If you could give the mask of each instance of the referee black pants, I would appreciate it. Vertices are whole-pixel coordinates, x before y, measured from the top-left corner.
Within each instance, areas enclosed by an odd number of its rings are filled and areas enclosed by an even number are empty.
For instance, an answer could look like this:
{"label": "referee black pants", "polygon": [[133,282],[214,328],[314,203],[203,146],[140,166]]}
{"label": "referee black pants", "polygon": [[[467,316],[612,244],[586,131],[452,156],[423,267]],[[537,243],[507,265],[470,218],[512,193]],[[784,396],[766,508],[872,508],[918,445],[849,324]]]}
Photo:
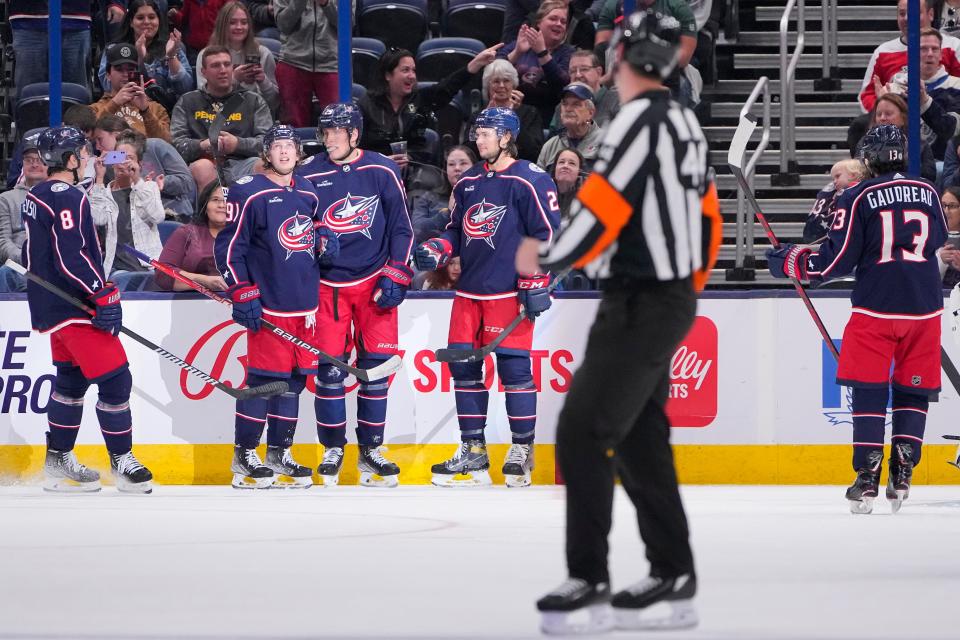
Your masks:
{"label": "referee black pants", "polygon": [[676,348],[691,327],[696,314],[696,297],[689,280],[638,284],[630,290],[605,291],[590,334],[583,364],[576,372],[558,423],[557,457],[567,490],[566,529],[566,552],[569,575],[592,583],[609,582],[607,537],[611,527],[615,472],[635,507],[640,531],[653,576],[668,577],[694,571],[687,522],[678,489],[665,406],[668,398],[670,361]]}

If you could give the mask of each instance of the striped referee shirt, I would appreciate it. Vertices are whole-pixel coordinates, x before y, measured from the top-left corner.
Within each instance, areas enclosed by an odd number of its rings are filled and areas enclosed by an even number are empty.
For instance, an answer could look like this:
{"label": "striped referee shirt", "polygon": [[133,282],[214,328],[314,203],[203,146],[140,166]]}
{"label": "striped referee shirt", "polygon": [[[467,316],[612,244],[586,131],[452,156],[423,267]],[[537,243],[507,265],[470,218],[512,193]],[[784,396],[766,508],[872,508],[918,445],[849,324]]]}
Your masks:
{"label": "striped referee shirt", "polygon": [[572,207],[570,221],[550,246],[541,246],[541,267],[556,272],[568,266],[584,268],[590,277],[638,279],[667,281],[689,278],[705,263],[701,200],[707,188],[707,144],[694,114],[671,100],[667,91],[659,90],[643,93],[622,107],[605,136],[594,170],[582,186]]}

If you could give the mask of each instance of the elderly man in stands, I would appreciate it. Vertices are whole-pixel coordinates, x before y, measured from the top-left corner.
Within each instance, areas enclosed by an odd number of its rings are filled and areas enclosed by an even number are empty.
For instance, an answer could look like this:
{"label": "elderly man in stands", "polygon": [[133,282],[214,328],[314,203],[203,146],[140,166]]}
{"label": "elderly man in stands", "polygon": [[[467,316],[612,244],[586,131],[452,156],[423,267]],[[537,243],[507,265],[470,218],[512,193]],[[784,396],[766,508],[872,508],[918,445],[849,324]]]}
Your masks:
{"label": "elderly man in stands", "polygon": [[137,56],[134,46],[126,43],[117,43],[108,46],[106,52],[108,77],[113,90],[105,92],[101,99],[91,105],[98,119],[103,116],[110,114],[119,116],[132,128],[139,131],[150,138],[159,138],[167,142],[171,141],[169,116],[163,106],[148,97],[142,84],[143,76],[139,71]]}
{"label": "elderly man in stands", "polygon": [[[900,36],[878,46],[873,52],[862,83],[859,100],[864,113],[871,111],[878,96],[876,91],[878,86],[886,86],[899,74],[906,75],[907,67],[907,51],[906,40],[908,0],[899,0],[897,6],[897,18]],[[951,76],[960,76],[960,39],[945,34],[942,41],[941,62]],[[921,29],[931,27],[933,12],[925,0],[919,0]]]}
{"label": "elderly man in stands", "polygon": [[563,89],[560,107],[560,117],[563,131],[546,142],[536,163],[545,169],[552,165],[561,150],[571,148],[580,152],[585,162],[584,171],[589,171],[597,157],[603,137],[605,133],[593,120],[596,109],[594,102],[594,96],[588,85],[578,82],[572,82]]}
{"label": "elderly man in stands", "polygon": [[[596,54],[592,51],[580,49],[572,54],[569,64],[569,73],[571,82],[578,82],[586,84],[595,96],[593,100],[596,110],[593,119],[598,126],[603,128],[612,121],[619,111],[620,105],[618,92],[615,86],[607,86],[601,83],[604,72],[604,68]],[[560,105],[558,105],[550,125],[551,130],[557,130],[560,126]]]}

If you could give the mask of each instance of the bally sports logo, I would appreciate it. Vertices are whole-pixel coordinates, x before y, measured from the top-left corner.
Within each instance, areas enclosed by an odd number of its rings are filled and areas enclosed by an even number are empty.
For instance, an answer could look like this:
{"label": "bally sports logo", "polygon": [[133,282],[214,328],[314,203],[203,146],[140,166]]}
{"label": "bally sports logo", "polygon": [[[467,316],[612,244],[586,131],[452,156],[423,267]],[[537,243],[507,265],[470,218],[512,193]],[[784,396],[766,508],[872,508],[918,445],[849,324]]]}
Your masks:
{"label": "bally sports logo", "polygon": [[354,196],[348,193],[344,198],[336,201],[327,208],[323,215],[323,222],[336,234],[345,234],[360,233],[371,239],[370,228],[374,221],[379,205],[380,197],[376,195],[367,197],[359,196]]}
{"label": "bally sports logo", "polygon": [[692,328],[676,350],[671,360],[669,397],[666,409],[672,427],[705,427],[712,423],[717,416],[718,360],[718,334],[716,326],[708,317],[698,316]]}
{"label": "bally sports logo", "polygon": [[500,206],[488,203],[484,200],[468,208],[463,216],[463,229],[467,237],[467,244],[476,239],[482,239],[493,249],[495,249],[493,239],[506,211],[506,206]]}
{"label": "bally sports logo", "polygon": [[286,251],[286,259],[298,252],[305,252],[312,256],[315,249],[314,223],[313,219],[295,212],[295,215],[287,219],[278,226],[277,235],[279,243]]}

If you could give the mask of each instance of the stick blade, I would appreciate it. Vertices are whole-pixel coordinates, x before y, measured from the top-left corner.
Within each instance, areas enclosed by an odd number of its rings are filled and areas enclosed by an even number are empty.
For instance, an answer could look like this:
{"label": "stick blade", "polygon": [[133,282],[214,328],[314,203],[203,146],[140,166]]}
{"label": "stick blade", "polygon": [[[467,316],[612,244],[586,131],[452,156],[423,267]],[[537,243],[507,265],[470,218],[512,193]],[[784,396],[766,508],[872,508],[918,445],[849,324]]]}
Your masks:
{"label": "stick blade", "polygon": [[282,394],[287,392],[289,388],[288,382],[283,381],[276,381],[261,385],[238,390],[237,399],[249,399],[263,397],[269,397]]}
{"label": "stick blade", "polygon": [[389,359],[377,366],[366,370],[364,376],[365,382],[374,381],[389,377],[398,371],[402,366],[402,358],[398,355],[393,355]]}
{"label": "stick blade", "polygon": [[743,163],[747,145],[757,125],[757,118],[749,113],[740,118],[739,123],[731,140],[728,152],[728,164],[742,172],[744,167]]}
{"label": "stick blade", "polygon": [[941,436],[945,439],[951,440],[960,441],[960,435],[945,435]]}
{"label": "stick blade", "polygon": [[447,363],[460,362],[464,362],[468,363],[483,360],[486,355],[482,349],[476,350],[470,350],[442,348],[435,351],[435,357],[438,362]]}

